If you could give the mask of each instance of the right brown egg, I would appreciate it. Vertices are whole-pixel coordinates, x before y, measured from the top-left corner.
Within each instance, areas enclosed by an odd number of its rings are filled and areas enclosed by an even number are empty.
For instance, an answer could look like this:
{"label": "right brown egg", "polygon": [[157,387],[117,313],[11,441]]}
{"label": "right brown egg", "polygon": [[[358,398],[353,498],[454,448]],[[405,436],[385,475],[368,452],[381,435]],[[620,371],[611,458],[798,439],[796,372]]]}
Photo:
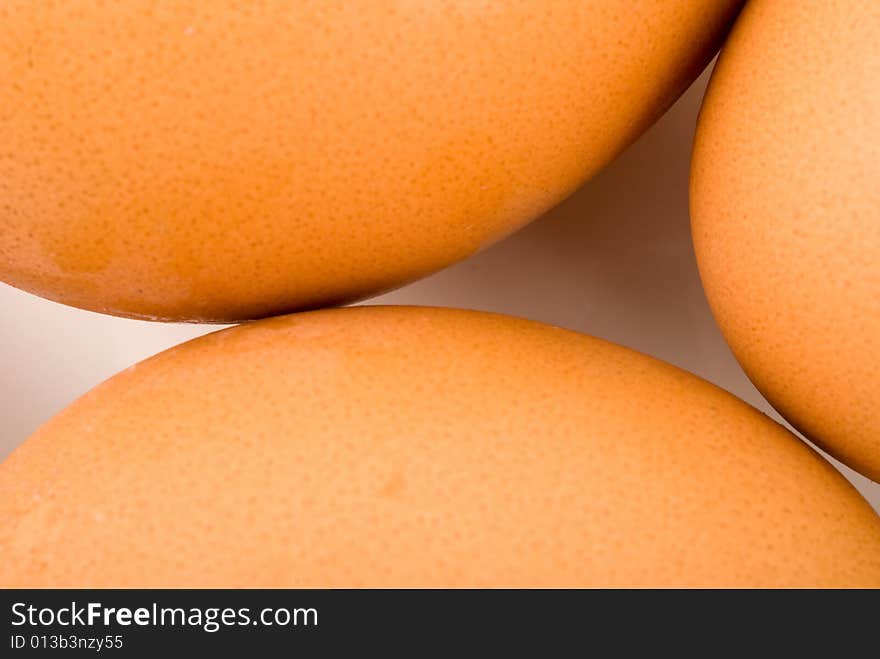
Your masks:
{"label": "right brown egg", "polygon": [[702,280],[717,321],[740,363],[763,394],[799,430],[837,458],[876,481],[880,479],[880,3],[843,0],[804,3],[797,0],[749,0],[721,54],[699,118],[691,176],[691,208],[693,237]]}

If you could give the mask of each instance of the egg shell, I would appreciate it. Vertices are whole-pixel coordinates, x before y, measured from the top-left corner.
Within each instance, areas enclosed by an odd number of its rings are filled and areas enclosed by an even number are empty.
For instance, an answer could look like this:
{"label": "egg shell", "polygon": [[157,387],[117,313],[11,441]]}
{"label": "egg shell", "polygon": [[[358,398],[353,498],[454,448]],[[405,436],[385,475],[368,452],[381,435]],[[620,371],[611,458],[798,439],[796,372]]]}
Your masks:
{"label": "egg shell", "polygon": [[106,381],[44,426],[0,466],[0,584],[31,586],[443,586],[880,586],[880,518],[834,468],[784,428],[721,389],[672,366],[604,341],[538,323],[485,313],[411,307],[369,307],[315,312],[266,320],[208,335],[160,354]]}
{"label": "egg shell", "polygon": [[625,2],[467,0],[459,2],[314,0],[256,3],[250,0],[85,2],[7,0],[0,4],[0,280],[51,299],[95,311],[156,320],[235,321],[349,301],[393,288],[472,254],[556,204],[636,138],[686,88],[712,56],[741,2],[734,0],[633,0]]}
{"label": "egg shell", "polygon": [[880,39],[880,3],[831,0],[820,3],[749,1],[715,68],[699,119],[692,168],[691,191],[693,237],[702,279],[715,316],[734,353],[756,386],[789,422],[838,459],[876,481],[880,481]]}

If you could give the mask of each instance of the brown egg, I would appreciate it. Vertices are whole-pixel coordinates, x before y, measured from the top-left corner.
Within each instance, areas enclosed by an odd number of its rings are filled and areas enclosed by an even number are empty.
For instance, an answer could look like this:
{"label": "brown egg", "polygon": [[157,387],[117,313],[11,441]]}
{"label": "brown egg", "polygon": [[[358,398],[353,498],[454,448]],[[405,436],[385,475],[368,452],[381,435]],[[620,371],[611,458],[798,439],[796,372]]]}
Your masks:
{"label": "brown egg", "polygon": [[691,188],[694,240],[702,278],[714,313],[737,358],[761,392],[796,427],[838,459],[880,482],[880,39],[880,3],[827,2],[805,3],[752,0],[741,16],[713,74],[700,117],[694,153]]}
{"label": "brown egg", "polygon": [[485,313],[411,307],[367,307],[316,312],[261,321],[208,335],[155,356],[98,387],[39,430],[0,467],[0,584],[32,586],[880,586],[880,518],[835,469],[779,425],[729,394],[679,369],[613,344],[546,325]]}
{"label": "brown egg", "polygon": [[205,3],[128,0],[124,3],[5,0],[0,11],[0,280],[66,304],[109,313],[151,319],[231,321],[348,301],[392,288],[470,255],[556,204],[639,135],[697,75],[714,52],[740,0],[634,0],[624,3],[471,0],[451,3],[317,0],[255,4],[247,0],[217,0]]}

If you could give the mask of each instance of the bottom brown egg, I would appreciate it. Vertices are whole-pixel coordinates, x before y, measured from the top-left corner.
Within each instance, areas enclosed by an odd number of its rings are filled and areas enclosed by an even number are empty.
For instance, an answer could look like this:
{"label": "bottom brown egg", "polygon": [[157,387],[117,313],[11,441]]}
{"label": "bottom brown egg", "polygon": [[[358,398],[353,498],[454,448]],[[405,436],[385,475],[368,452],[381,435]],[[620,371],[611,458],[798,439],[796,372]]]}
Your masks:
{"label": "bottom brown egg", "polygon": [[424,308],[363,307],[307,313],[261,321],[205,336],[157,355],[100,385],[40,429],[0,467],[0,584],[7,586],[336,586],[500,586],[880,586],[880,518],[834,468],[779,425],[729,394],[679,369],[613,344],[546,325],[491,314]]}

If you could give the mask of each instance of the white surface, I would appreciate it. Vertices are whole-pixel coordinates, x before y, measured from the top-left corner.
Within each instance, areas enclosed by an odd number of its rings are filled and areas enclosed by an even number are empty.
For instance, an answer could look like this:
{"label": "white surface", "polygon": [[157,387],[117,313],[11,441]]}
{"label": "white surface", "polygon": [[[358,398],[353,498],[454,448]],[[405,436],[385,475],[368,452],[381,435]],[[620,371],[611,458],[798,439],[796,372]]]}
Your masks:
{"label": "white surface", "polygon": [[[705,73],[676,106],[651,130],[612,165],[563,204],[517,234],[474,257],[426,279],[369,302],[453,306],[502,312],[543,321],[605,338],[671,362],[713,382],[780,420],[743,374],[720,335],[702,293],[689,236],[687,198],[689,155],[698,107],[707,79]],[[219,329],[215,326],[167,325],[114,318],[60,306],[0,284],[0,459],[47,419],[96,384],[133,363],[184,340]],[[842,470],[880,511],[880,486],[842,467]]]}

